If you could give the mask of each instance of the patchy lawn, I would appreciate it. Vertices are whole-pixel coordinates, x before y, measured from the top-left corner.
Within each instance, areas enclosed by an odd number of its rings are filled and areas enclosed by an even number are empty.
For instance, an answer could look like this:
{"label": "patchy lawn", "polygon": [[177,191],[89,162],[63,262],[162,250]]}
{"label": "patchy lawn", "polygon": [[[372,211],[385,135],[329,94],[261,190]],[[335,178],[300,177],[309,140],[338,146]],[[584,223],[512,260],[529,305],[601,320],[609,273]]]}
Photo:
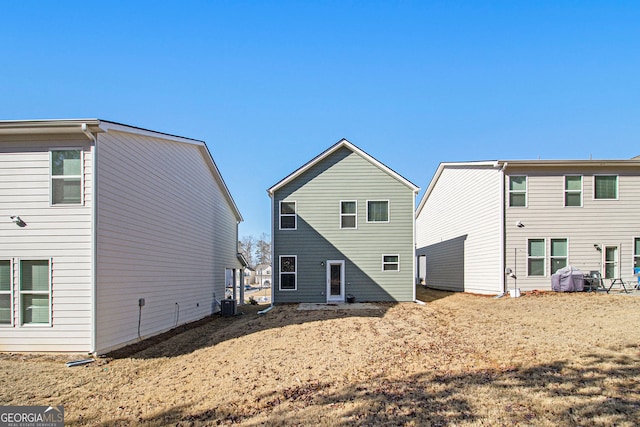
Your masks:
{"label": "patchy lawn", "polygon": [[640,425],[640,297],[584,293],[574,294],[528,294],[520,298],[494,298],[419,289],[419,297],[428,303],[377,304],[378,310],[297,311],[297,306],[278,306],[263,316],[256,313],[266,306],[242,306],[243,315],[232,318],[214,317],[168,339],[119,352],[82,367],[68,368],[63,364],[74,356],[0,354],[0,402],[4,405],[64,405],[66,426],[104,426],[307,425],[328,426],[373,425],[442,426],[519,425],[552,426],[562,425],[629,426]]}

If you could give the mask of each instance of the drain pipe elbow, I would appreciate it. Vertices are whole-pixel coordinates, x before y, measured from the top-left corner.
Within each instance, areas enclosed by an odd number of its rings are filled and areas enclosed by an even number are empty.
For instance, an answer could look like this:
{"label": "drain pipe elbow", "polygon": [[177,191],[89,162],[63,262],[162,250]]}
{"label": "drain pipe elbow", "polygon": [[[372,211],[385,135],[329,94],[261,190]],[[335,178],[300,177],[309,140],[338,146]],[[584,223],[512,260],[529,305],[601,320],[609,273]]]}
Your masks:
{"label": "drain pipe elbow", "polygon": [[97,142],[96,139],[95,135],[91,132],[90,132],[86,123],[82,123],[81,126],[81,131],[91,140],[95,143]]}

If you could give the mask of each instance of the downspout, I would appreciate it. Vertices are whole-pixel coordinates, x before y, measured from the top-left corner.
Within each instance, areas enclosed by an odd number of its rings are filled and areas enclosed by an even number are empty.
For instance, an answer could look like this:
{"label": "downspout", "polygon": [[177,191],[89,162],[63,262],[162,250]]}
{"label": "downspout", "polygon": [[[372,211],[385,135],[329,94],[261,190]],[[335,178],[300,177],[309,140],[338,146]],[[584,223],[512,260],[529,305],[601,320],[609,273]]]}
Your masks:
{"label": "downspout", "polygon": [[[501,296],[507,292],[507,286],[505,270],[506,268],[506,230],[505,223],[506,219],[505,204],[505,187],[506,183],[505,178],[505,170],[508,166],[508,162],[504,162],[499,172],[500,174],[500,194],[501,198],[500,205],[500,226],[501,230],[500,234],[501,238],[500,264],[502,269],[501,273],[502,287],[502,291]],[[499,167],[499,162],[495,164]]]}
{"label": "downspout", "polygon": [[412,232],[413,238],[412,246],[413,250],[413,279],[412,288],[413,296],[412,300],[417,303],[416,294],[416,286],[418,281],[417,278],[417,269],[416,246],[416,207],[415,203],[416,199],[417,191],[412,191],[412,201],[413,213],[412,217],[413,234]]}
{"label": "downspout", "polygon": [[275,238],[274,229],[275,231],[274,220],[274,194],[269,193],[271,200],[271,259],[272,267],[271,290],[271,303],[269,307],[265,309],[258,312],[258,314],[264,314],[274,308],[275,282],[274,271],[275,273],[275,263],[276,261],[274,257],[275,253],[275,245],[274,247]]}
{"label": "downspout", "polygon": [[91,265],[90,269],[91,281],[91,342],[90,353],[95,355],[97,351],[97,271],[96,267],[97,263],[97,205],[98,172],[97,168],[98,146],[98,141],[96,136],[88,130],[88,125],[84,122],[81,126],[81,130],[89,139],[93,141],[92,172],[92,176],[93,180],[92,185],[91,214],[91,231],[92,235],[91,242]]}

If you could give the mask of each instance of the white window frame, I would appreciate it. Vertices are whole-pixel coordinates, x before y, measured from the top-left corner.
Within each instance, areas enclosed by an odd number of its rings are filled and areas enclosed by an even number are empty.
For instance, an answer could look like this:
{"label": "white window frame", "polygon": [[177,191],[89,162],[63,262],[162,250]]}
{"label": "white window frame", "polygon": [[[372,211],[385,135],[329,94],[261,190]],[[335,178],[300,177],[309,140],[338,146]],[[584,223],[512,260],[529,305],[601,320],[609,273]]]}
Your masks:
{"label": "white window frame", "polygon": [[[340,200],[339,202],[340,216],[340,221],[339,228],[347,230],[356,229],[358,228],[357,214],[358,212],[358,205],[357,200]],[[351,203],[355,203],[355,213],[348,213],[346,214],[342,212],[342,204],[346,202]],[[354,217],[354,222],[355,226],[353,227],[343,227],[343,217]]]}
{"label": "white window frame", "polygon": [[[297,265],[297,255],[280,255],[278,260],[279,282],[279,291],[285,292],[292,291],[297,291],[297,274],[298,270]],[[282,272],[282,258],[286,257],[294,257],[294,266],[295,270],[293,273],[289,272]],[[282,289],[282,274],[294,274],[294,289]]]}
{"label": "white window frame", "polygon": [[[526,243],[527,267],[527,277],[547,277],[547,239],[545,238],[534,237],[530,238],[527,238]],[[544,252],[543,256],[530,256],[529,251],[529,242],[532,240],[542,240],[544,243]],[[543,260],[543,275],[531,275],[530,269],[530,265],[529,260],[532,259],[538,260],[541,259]]]}
{"label": "white window frame", "polygon": [[0,290],[0,295],[9,295],[9,323],[4,324],[0,324],[0,328],[5,327],[14,327],[14,297],[13,299],[14,291],[13,263],[13,259],[8,259],[2,258],[0,261],[8,261],[9,265],[9,290]]}
{"label": "white window frame", "polygon": [[[519,175],[508,175],[508,185],[507,187],[508,191],[508,203],[509,208],[524,208],[528,207],[528,175],[523,175],[517,174]],[[525,187],[524,191],[522,190],[511,190],[511,179],[517,177],[525,177]],[[511,195],[515,193],[524,193],[525,198],[525,202],[524,206],[512,206],[511,201]]]}
{"label": "white window frame", "polygon": [[[51,327],[52,325],[53,308],[52,301],[52,268],[53,258],[24,258],[18,260],[19,276],[18,290],[19,298],[18,323],[20,327],[31,328]],[[22,291],[22,261],[48,261],[48,291]],[[48,323],[24,323],[23,312],[23,295],[48,295],[49,305],[49,314]]]}
{"label": "white window frame", "polygon": [[[400,272],[400,258],[399,254],[382,254],[382,271],[385,272]],[[397,257],[397,262],[393,262],[385,261],[385,257]],[[397,265],[397,269],[385,269],[386,264],[387,265]]]}
{"label": "white window frame", "polygon": [[632,266],[634,266],[634,268],[640,268],[640,252],[635,253],[636,249],[636,241],[640,241],[640,237],[633,237],[632,240],[632,252],[633,250]]}
{"label": "white window frame", "polygon": [[[564,200],[563,201],[563,206],[565,207],[572,208],[583,207],[583,197],[584,183],[584,179],[583,175],[573,174],[568,174],[563,177],[564,192],[563,195]],[[567,189],[567,177],[580,177],[580,190],[571,190]],[[580,198],[580,204],[577,206],[571,206],[567,205],[567,194],[575,194],[579,192]]]}
{"label": "white window frame", "polygon": [[[279,214],[278,218],[279,222],[279,230],[297,230],[297,201],[287,200],[280,200],[279,203]],[[282,218],[284,217],[294,217],[294,227],[292,228],[282,228]],[[282,204],[284,203],[293,203],[294,205],[294,213],[292,214],[283,214],[282,211]]]}
{"label": "white window frame", "polygon": [[[49,204],[53,207],[71,207],[84,206],[84,170],[85,172],[84,163],[84,149],[81,147],[55,147],[49,149],[49,184],[50,188],[49,193]],[[53,151],[80,151],[80,166],[81,170],[79,175],[53,175]],[[70,178],[77,178],[80,182],[80,203],[54,203],[53,197],[54,191],[53,181],[57,179],[67,179]]]}
{"label": "white window frame", "polygon": [[[554,274],[553,267],[553,259],[565,259],[566,263],[565,267],[570,265],[569,256],[569,238],[563,237],[556,238],[549,238],[549,270],[550,274]],[[562,240],[566,242],[566,256],[553,256],[553,241],[559,241]]]}
{"label": "white window frame", "polygon": [[[390,216],[390,201],[387,199],[372,199],[366,201],[366,222],[369,223],[389,223],[391,219]],[[369,211],[369,203],[371,202],[386,202],[387,204],[387,220],[385,221],[371,221],[370,222],[368,213]]]}
{"label": "white window frame", "polygon": [[[619,200],[620,195],[619,180],[619,175],[615,174],[595,174],[597,175],[593,175],[593,200],[596,201],[606,201]],[[596,181],[597,177],[615,177],[616,179],[616,197],[614,198],[596,198]]]}

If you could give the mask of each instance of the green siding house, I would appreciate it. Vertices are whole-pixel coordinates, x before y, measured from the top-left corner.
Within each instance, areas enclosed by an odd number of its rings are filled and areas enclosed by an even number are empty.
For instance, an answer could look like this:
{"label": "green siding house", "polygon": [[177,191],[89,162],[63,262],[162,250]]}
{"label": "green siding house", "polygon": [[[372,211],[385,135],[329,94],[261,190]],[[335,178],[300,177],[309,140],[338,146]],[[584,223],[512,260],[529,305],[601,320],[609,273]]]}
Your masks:
{"label": "green siding house", "polygon": [[338,303],[348,301],[415,301],[414,214],[415,198],[419,188],[345,139],[343,139],[267,190],[272,200],[273,272],[273,303]]}

